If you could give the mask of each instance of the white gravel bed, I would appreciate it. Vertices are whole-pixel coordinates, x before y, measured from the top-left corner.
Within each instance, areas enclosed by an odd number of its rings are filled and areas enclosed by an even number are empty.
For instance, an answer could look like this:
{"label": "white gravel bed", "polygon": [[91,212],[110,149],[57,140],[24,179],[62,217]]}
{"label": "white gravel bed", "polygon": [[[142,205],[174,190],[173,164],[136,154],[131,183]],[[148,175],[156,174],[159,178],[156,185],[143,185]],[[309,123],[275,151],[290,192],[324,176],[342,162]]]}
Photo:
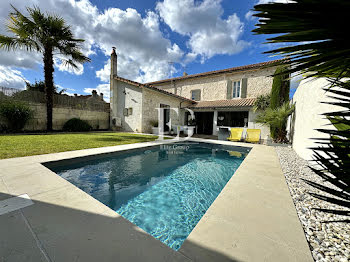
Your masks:
{"label": "white gravel bed", "polygon": [[[330,262],[346,262],[350,261],[350,224],[336,222],[332,223],[325,223],[325,221],[337,221],[345,219],[344,217],[312,210],[312,208],[334,208],[335,206],[314,198],[306,193],[311,191],[320,193],[322,192],[311,187],[301,180],[302,178],[317,182],[323,181],[308,167],[308,162],[299,157],[294,150],[288,147],[283,147],[277,146],[275,148],[280,160],[281,166],[284,174],[300,220],[302,225],[314,259],[315,261]],[[342,208],[336,206],[337,210]]]}

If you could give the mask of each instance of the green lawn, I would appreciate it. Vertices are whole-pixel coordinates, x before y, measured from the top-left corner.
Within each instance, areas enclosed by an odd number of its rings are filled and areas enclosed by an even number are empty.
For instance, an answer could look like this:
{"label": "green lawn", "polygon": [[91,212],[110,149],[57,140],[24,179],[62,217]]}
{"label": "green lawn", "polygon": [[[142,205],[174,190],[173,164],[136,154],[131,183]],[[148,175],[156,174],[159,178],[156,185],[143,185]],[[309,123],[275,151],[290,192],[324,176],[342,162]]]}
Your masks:
{"label": "green lawn", "polygon": [[43,154],[60,152],[84,149],[119,145],[143,142],[154,141],[158,136],[132,134],[130,133],[80,133],[78,134],[54,134],[32,135],[0,135],[0,159],[26,156]]}

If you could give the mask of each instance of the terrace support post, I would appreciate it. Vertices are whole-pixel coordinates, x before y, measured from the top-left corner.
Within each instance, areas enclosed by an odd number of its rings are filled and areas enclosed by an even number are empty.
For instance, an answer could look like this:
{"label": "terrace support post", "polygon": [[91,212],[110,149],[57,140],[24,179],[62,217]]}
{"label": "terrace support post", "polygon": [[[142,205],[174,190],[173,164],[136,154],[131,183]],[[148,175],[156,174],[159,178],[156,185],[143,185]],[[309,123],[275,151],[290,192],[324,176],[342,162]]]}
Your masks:
{"label": "terrace support post", "polygon": [[214,136],[218,135],[217,126],[218,111],[216,110],[214,110],[213,121],[213,135],[216,135]]}

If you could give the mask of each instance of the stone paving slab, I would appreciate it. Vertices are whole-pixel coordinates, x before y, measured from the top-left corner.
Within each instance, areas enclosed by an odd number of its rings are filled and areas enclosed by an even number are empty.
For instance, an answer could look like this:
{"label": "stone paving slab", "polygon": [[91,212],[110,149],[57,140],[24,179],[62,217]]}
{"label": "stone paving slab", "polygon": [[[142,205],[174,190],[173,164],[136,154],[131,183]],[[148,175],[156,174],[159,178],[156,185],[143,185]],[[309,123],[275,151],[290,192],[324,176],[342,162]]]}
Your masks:
{"label": "stone paving slab", "polygon": [[0,216],[0,261],[3,262],[47,262],[47,261],[37,245],[37,244],[32,234],[28,228],[24,220],[20,211],[15,211]]}
{"label": "stone paving slab", "polygon": [[178,253],[120,216],[115,212],[45,167],[40,163],[79,158],[106,154],[131,149],[168,143],[173,141],[160,141],[66,152],[52,154],[0,160],[0,200],[22,194],[28,194],[34,204],[28,207],[0,216],[0,236],[10,234],[12,225],[19,224],[0,250],[0,254],[5,254],[9,262],[19,257],[28,258],[16,261],[178,261],[313,261],[298,219],[286,184],[273,148],[259,145],[200,139],[190,139],[193,141],[249,147],[253,148],[242,164],[185,242]]}
{"label": "stone paving slab", "polygon": [[298,218],[283,175],[280,168],[278,159],[274,148],[265,146],[259,146],[253,148],[239,168],[231,179],[186,240],[180,249],[182,253],[195,261],[214,261],[213,257],[204,252],[199,252],[194,245],[206,247],[227,256],[227,261],[293,261],[297,262],[308,261],[312,262],[313,260]]}

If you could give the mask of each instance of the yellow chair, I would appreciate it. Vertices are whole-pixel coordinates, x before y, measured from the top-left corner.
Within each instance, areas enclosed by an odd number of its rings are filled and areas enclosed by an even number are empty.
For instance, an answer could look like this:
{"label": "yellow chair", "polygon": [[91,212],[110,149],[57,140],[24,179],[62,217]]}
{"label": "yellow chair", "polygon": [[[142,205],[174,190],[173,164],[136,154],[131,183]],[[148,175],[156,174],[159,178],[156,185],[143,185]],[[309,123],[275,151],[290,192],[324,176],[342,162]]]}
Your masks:
{"label": "yellow chair", "polygon": [[260,138],[261,130],[259,129],[247,129],[247,132],[245,141],[248,142],[254,143],[258,143],[260,142]]}
{"label": "yellow chair", "polygon": [[231,132],[230,137],[227,138],[228,140],[233,141],[241,141],[243,130],[243,128],[231,128]]}

